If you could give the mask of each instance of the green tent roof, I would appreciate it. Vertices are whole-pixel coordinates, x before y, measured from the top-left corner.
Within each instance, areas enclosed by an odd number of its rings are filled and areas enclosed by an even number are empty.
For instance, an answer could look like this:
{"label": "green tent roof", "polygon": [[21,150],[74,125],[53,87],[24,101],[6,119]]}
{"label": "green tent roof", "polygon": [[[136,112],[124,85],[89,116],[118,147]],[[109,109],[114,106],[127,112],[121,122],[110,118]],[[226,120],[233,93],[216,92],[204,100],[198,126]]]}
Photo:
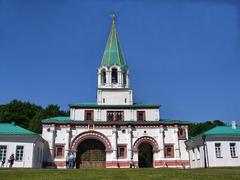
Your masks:
{"label": "green tent roof", "polygon": [[16,125],[13,123],[0,123],[0,135],[37,135],[37,134],[33,132],[28,130]]}
{"label": "green tent roof", "polygon": [[109,67],[113,65],[117,65],[122,67],[120,68],[124,68],[127,67],[124,59],[123,54],[121,50],[119,39],[117,33],[115,24],[115,20],[113,18],[112,24],[111,31],[108,38],[107,42],[102,59],[101,66],[105,66]]}

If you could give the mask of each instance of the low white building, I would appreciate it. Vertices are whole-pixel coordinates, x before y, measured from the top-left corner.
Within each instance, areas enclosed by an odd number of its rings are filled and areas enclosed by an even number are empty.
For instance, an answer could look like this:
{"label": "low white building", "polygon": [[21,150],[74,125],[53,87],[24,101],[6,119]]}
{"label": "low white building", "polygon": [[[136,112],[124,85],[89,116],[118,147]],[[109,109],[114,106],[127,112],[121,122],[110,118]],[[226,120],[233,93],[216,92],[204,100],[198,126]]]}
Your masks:
{"label": "low white building", "polygon": [[0,123],[0,165],[5,158],[5,162],[4,167],[8,167],[9,165],[8,160],[11,155],[14,154],[15,158],[14,162],[13,167],[22,168],[40,168],[43,166],[44,156],[44,150],[47,144],[45,140],[39,135],[35,133],[25,129],[12,123],[8,124],[9,123]]}
{"label": "low white building", "polygon": [[211,129],[197,136],[190,139],[190,140],[186,141],[187,149],[189,153],[190,160],[190,164],[191,168],[215,167],[234,166],[240,166],[240,128],[236,126],[234,122],[232,126],[218,126]]}
{"label": "low white building", "polygon": [[42,133],[43,137],[49,144],[50,155],[48,163],[59,168],[66,168],[66,156],[71,152],[76,152],[76,168],[89,167],[123,168],[132,167],[175,167],[182,168],[189,167],[189,159],[184,141],[188,138],[188,123],[182,121],[160,120],[160,105],[141,103],[134,103],[133,98],[133,92],[130,87],[129,74],[129,70],[122,53],[115,25],[115,20],[113,19],[110,33],[100,66],[98,70],[98,85],[96,102],[90,103],[76,103],[70,105],[70,117],[55,117],[42,120]]}

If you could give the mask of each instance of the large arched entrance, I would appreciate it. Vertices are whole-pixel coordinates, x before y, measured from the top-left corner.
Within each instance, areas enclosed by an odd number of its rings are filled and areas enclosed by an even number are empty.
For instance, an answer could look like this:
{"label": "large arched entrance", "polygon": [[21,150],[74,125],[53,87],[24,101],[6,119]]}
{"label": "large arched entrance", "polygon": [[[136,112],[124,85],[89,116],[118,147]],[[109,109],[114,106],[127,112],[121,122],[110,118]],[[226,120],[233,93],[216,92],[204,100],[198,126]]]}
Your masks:
{"label": "large arched entrance", "polygon": [[106,167],[106,152],[112,151],[112,147],[110,142],[108,138],[103,134],[99,132],[95,131],[87,131],[78,135],[72,140],[71,145],[71,150],[76,153],[76,167],[79,168],[91,168],[102,167]]}
{"label": "large arched entrance", "polygon": [[103,169],[106,165],[106,155],[105,148],[104,144],[100,141],[95,139],[88,139],[86,140],[85,140],[79,144],[77,149],[76,166],[78,168],[97,168],[102,167]]}
{"label": "large arched entrance", "polygon": [[142,168],[153,167],[153,147],[148,143],[143,143],[145,142],[141,143],[138,147],[138,164],[139,168]]}

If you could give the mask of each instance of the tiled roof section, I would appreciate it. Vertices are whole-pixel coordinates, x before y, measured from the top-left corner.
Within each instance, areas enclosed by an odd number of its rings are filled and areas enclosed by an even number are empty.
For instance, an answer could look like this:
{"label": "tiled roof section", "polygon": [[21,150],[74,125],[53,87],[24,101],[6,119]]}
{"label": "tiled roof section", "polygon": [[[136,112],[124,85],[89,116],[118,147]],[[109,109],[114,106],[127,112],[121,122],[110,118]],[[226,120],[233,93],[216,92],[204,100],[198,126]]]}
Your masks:
{"label": "tiled roof section", "polygon": [[54,121],[52,122],[57,121],[62,122],[66,121],[70,121],[71,120],[69,116],[61,116],[57,117],[53,117],[42,120],[43,121]]}
{"label": "tiled roof section", "polygon": [[57,123],[62,124],[60,123],[75,124],[80,124],[82,125],[87,124],[104,125],[151,125],[168,124],[182,124],[186,125],[190,123],[186,121],[175,120],[171,120],[149,121],[117,121],[113,122],[101,121],[94,121],[76,120],[71,120],[70,117],[53,117],[51,118],[50,118],[42,120],[42,123]]}
{"label": "tiled roof section", "polygon": [[140,103],[134,103],[131,105],[98,105],[98,104],[94,102],[93,103],[89,102],[91,103],[77,103],[71,104],[68,106],[73,107],[89,107],[104,108],[108,107],[111,108],[111,107],[115,108],[113,107],[118,108],[116,107],[123,108],[135,108],[139,107],[139,108],[143,107],[141,108],[147,107],[158,108],[161,106],[157,104]]}
{"label": "tiled roof section", "polygon": [[117,33],[114,19],[112,22],[112,24],[111,31],[108,38],[107,42],[102,59],[101,66],[105,66],[109,67],[113,65],[117,65],[122,67],[123,68],[127,67],[126,66],[126,65],[123,55],[120,45],[119,39]]}
{"label": "tiled roof section", "polygon": [[240,128],[238,127],[235,129],[234,129],[230,126],[218,126],[216,127],[215,127],[209,130],[204,132],[204,133],[201,134],[203,135],[240,135]]}
{"label": "tiled roof section", "polygon": [[0,135],[37,135],[37,134],[33,132],[28,130],[16,125],[13,123],[0,123]]}

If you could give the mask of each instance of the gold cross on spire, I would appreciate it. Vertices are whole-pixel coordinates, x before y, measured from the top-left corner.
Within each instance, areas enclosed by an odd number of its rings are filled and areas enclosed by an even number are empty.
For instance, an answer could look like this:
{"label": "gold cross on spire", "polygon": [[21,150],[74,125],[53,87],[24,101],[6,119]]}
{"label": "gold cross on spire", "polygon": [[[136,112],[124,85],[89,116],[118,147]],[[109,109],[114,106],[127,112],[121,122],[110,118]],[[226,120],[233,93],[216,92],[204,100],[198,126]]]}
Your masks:
{"label": "gold cross on spire", "polygon": [[115,24],[116,14],[113,12],[111,15],[112,20],[112,24]]}

